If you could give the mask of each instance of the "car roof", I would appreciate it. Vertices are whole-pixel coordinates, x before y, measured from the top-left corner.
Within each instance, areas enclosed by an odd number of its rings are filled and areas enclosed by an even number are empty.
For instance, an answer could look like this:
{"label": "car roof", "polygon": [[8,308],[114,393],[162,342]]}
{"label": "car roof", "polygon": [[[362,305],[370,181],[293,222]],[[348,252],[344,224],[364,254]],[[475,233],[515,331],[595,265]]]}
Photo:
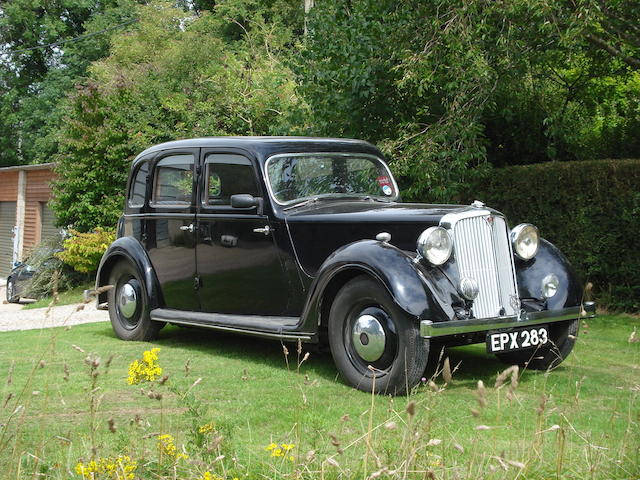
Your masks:
{"label": "car roof", "polygon": [[263,137],[257,136],[230,136],[226,137],[208,137],[188,139],[167,142],[152,146],[139,154],[136,158],[170,149],[189,148],[231,148],[244,150],[252,154],[262,162],[272,155],[279,153],[312,152],[350,152],[369,153],[383,158],[381,152],[373,145],[363,140],[334,138],[283,136],[267,136]]}

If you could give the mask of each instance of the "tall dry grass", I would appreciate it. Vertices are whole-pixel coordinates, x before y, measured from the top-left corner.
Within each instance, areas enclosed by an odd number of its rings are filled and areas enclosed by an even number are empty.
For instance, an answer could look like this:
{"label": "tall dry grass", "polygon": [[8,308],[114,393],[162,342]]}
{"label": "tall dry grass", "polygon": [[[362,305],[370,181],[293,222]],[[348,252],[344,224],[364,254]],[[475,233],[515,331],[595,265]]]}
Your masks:
{"label": "tall dry grass", "polygon": [[[194,479],[205,480],[236,479],[446,479],[571,479],[640,478],[637,391],[628,397],[628,404],[616,406],[615,415],[626,415],[627,429],[617,443],[602,444],[607,435],[576,427],[574,419],[591,412],[583,407],[583,378],[577,378],[567,391],[571,398],[570,409],[557,400],[561,393],[547,381],[552,372],[541,373],[533,391],[521,392],[522,370],[517,367],[504,368],[487,387],[482,379],[474,380],[472,388],[459,389],[457,383],[469,383],[469,379],[457,379],[460,362],[454,366],[444,351],[440,353],[435,370],[406,397],[387,397],[371,393],[365,409],[356,416],[344,415],[329,422],[336,427],[331,432],[313,429],[314,416],[323,416],[322,407],[309,401],[318,387],[318,381],[304,369],[315,357],[301,345],[282,345],[283,366],[288,372],[287,395],[294,399],[295,413],[288,431],[256,432],[249,446],[238,445],[231,430],[217,420],[222,407],[211,403],[202,388],[202,377],[193,378],[190,358],[182,365],[163,363],[163,346],[158,352],[135,350],[130,359],[118,359],[108,352],[91,352],[78,345],[71,346],[78,355],[75,362],[66,361],[58,342],[65,329],[50,330],[47,349],[36,353],[32,367],[20,391],[13,391],[14,367],[10,365],[5,380],[7,393],[0,408],[0,455],[1,479]],[[84,371],[77,387],[83,389],[83,403],[78,405],[68,431],[39,429],[37,425],[49,425],[59,402],[68,402],[60,385],[70,383],[70,371]],[[133,390],[139,392],[138,408],[127,423],[103,410],[105,400]],[[467,415],[463,424],[450,423],[450,405],[462,395]],[[138,381],[127,382],[127,378],[112,379],[115,362],[129,364],[129,379],[137,367]],[[239,382],[251,382],[251,375],[246,368]],[[62,366],[55,372],[46,372],[53,365]],[[251,432],[252,424],[242,426]]]}

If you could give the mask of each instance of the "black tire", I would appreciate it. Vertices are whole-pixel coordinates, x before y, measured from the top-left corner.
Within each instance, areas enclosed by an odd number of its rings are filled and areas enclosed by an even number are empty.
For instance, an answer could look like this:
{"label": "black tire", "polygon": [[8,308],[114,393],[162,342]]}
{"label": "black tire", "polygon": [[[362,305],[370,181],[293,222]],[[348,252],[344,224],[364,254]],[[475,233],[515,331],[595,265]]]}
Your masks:
{"label": "black tire", "polygon": [[[362,391],[370,392],[375,388],[375,393],[398,395],[406,394],[418,383],[426,367],[429,351],[429,341],[420,336],[417,322],[411,319],[395,303],[385,288],[369,276],[359,276],[346,283],[336,296],[330,310],[328,333],[331,352],[338,369],[348,384]],[[364,316],[373,317],[384,332],[384,336],[378,335],[378,339],[383,338],[383,351],[377,359],[364,359],[356,349],[367,349],[370,341],[366,333],[358,335],[354,330]],[[377,352],[367,352],[365,356],[376,356]],[[354,334],[359,340],[354,341]]]}
{"label": "black tire", "polygon": [[12,278],[10,276],[7,280],[6,287],[6,296],[7,302],[12,303],[19,303],[20,299],[20,297],[14,294],[15,290],[15,284]]}
{"label": "black tire", "polygon": [[548,327],[550,341],[540,348],[499,354],[496,354],[497,358],[504,363],[512,365],[518,365],[535,370],[547,370],[555,368],[565,360],[573,349],[578,334],[579,324],[579,319],[566,322],[561,322],[557,324],[552,324]]}
{"label": "black tire", "polygon": [[[125,340],[138,341],[149,341],[156,338],[164,323],[152,321],[149,312],[149,303],[146,288],[137,269],[127,261],[119,261],[112,269],[109,276],[109,285],[115,286],[108,291],[108,309],[112,327],[118,338]],[[119,301],[120,295],[127,284],[135,291],[136,298],[134,311],[127,316],[123,312],[125,307]]]}

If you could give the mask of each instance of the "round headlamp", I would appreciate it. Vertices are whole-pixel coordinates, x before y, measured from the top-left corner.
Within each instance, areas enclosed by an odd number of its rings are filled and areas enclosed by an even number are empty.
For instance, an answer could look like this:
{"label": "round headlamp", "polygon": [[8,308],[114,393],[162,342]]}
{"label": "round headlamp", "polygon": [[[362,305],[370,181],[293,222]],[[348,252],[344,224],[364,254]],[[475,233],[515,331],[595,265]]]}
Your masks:
{"label": "round headlamp", "polygon": [[546,299],[553,297],[557,292],[559,285],[559,281],[558,277],[554,274],[546,275],[542,281],[542,296]]}
{"label": "round headlamp", "polygon": [[539,244],[539,238],[538,229],[534,226],[530,224],[520,224],[512,229],[511,233],[511,237],[514,253],[523,260],[529,260],[535,256],[537,252]]}
{"label": "round headlamp", "polygon": [[444,264],[449,259],[452,252],[452,241],[448,232],[443,227],[430,227],[419,236],[417,243],[417,251],[420,255],[428,260],[432,264],[436,266]]}

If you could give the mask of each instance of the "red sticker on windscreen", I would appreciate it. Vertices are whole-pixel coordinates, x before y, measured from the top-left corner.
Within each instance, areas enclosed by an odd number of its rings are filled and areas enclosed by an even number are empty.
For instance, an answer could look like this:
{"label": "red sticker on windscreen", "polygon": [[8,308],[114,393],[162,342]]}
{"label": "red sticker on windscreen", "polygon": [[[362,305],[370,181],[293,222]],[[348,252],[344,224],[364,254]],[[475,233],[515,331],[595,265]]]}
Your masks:
{"label": "red sticker on windscreen", "polygon": [[377,181],[381,188],[382,187],[387,186],[391,186],[391,181],[389,177],[385,175],[380,175],[382,176],[377,177]]}

